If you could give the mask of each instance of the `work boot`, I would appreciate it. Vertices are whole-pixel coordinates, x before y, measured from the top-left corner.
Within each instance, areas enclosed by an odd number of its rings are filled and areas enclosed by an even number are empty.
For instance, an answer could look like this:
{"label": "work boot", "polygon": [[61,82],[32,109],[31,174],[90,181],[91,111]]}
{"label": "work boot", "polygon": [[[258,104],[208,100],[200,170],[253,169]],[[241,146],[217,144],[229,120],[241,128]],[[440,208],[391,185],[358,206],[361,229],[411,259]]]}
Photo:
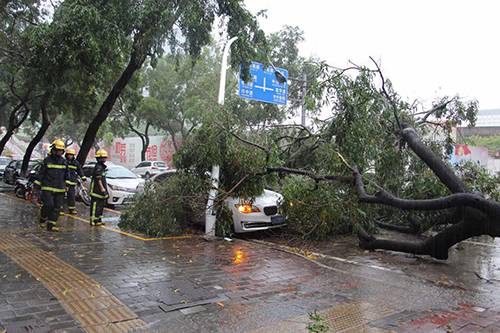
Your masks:
{"label": "work boot", "polygon": [[48,221],[47,226],[47,231],[54,232],[58,232],[59,230],[59,228],[58,228],[56,223],[52,221]]}

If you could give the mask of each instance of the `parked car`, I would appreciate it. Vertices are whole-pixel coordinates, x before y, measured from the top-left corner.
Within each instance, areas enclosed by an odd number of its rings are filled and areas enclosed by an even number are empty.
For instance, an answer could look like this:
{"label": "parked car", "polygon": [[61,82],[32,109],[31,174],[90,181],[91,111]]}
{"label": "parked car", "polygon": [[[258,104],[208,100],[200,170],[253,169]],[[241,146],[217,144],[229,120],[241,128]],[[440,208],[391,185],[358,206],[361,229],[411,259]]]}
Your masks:
{"label": "parked car", "polygon": [[[283,196],[277,192],[265,189],[261,195],[252,200],[248,200],[243,198],[230,197],[225,200],[226,206],[232,211],[233,227],[235,233],[242,233],[275,228],[286,226],[286,217],[279,213],[279,206],[283,200]],[[175,175],[176,171],[172,169],[154,176],[149,180],[154,183],[161,183],[167,181],[171,176]],[[144,185],[140,185],[138,190],[142,191]]]}
{"label": "parked car", "polygon": [[148,179],[152,176],[163,172],[167,170],[168,169],[164,161],[144,161],[140,163],[136,166],[136,167],[132,169],[132,172],[144,178]]}
{"label": "parked car", "polygon": [[[15,185],[16,179],[20,177],[21,173],[22,160],[13,160],[5,167],[3,175],[3,181],[8,184]],[[37,160],[30,160],[28,166],[28,173],[33,170],[37,171],[41,165],[41,161]]]}
{"label": "parked car", "polygon": [[[144,183],[144,180],[126,168],[122,166],[108,162],[106,162],[107,168],[106,177],[109,197],[106,203],[111,206],[128,204],[131,203],[134,195],[138,190],[139,186]],[[87,178],[85,185],[89,190],[91,178],[95,163],[83,165],[83,172]]]}
{"label": "parked car", "polygon": [[8,157],[2,157],[4,156],[0,157],[0,176],[3,176],[4,172],[4,171],[6,167],[12,160],[12,158]]}

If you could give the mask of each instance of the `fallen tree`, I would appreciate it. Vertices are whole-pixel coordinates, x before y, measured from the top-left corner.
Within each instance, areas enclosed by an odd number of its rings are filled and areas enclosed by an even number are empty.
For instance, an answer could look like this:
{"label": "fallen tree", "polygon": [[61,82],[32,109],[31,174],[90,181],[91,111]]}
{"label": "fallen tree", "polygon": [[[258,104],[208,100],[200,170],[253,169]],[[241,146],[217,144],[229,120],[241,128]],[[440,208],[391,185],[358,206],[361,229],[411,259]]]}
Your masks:
{"label": "fallen tree", "polygon": [[[288,229],[303,239],[325,239],[336,234],[356,232],[361,248],[370,250],[383,249],[431,256],[438,259],[448,259],[448,249],[462,240],[481,235],[497,236],[500,232],[495,223],[500,215],[500,204],[495,196],[497,178],[483,175],[475,180],[478,173],[469,168],[461,170],[448,164],[446,160],[453,145],[450,135],[452,127],[463,121],[474,122],[478,104],[474,101],[463,103],[459,97],[444,98],[435,102],[431,109],[417,109],[414,105],[404,102],[392,89],[379,70],[352,67],[359,71],[357,76],[345,75],[345,70],[336,69],[323,78],[324,87],[314,92],[318,95],[326,94],[332,109],[331,117],[322,120],[314,119],[314,126],[272,123],[252,131],[238,123],[238,117],[229,109],[215,110],[181,147],[174,157],[176,168],[194,173],[202,180],[213,164],[221,165],[221,175],[219,204],[228,196],[253,198],[262,193],[264,186],[278,189],[284,196],[283,211],[288,217]],[[405,232],[422,232],[438,225],[432,236],[417,242],[377,238],[373,230],[378,226],[387,227]],[[376,77],[383,78],[380,86],[373,81]],[[479,178],[487,179],[484,187]]]}
{"label": "fallen tree", "polygon": [[[369,250],[382,249],[431,256],[437,259],[447,259],[449,247],[474,236],[487,235],[494,237],[500,236],[500,203],[490,198],[484,193],[470,190],[466,184],[442,158],[452,142],[450,136],[452,125],[466,119],[475,119],[476,101],[467,106],[455,99],[443,99],[429,110],[409,115],[395,93],[389,89],[378,65],[376,70],[366,71],[378,74],[382,82],[381,86],[376,92],[367,74],[362,85],[356,85],[347,80],[334,89],[337,105],[340,110],[327,125],[334,128],[331,132],[336,144],[333,149],[353,176],[337,175],[320,175],[321,167],[316,163],[310,163],[314,156],[310,151],[325,145],[325,131],[320,131],[313,144],[304,145],[300,134],[293,138],[287,148],[299,142],[301,146],[288,156],[300,156],[299,162],[306,168],[310,168],[317,171],[284,167],[268,168],[267,171],[273,173],[302,175],[311,179],[315,182],[335,182],[349,185],[352,189],[362,207],[367,205],[387,207],[405,212],[425,212],[432,219],[426,226],[411,218],[405,225],[374,221],[377,226],[403,232],[417,233],[425,231],[431,227],[440,225],[445,227],[432,236],[420,241],[381,239],[370,234],[360,223],[354,222],[353,230],[358,234],[360,247]],[[406,146],[413,155],[399,166],[392,164],[388,167],[391,156],[377,168],[376,163],[363,165],[364,170],[372,170],[376,178],[391,182],[391,177],[380,177],[380,174],[395,172],[397,178],[397,169],[402,170],[402,174],[408,171],[412,157],[424,163],[449,193],[438,190],[431,194],[431,198],[418,198],[404,199],[370,180],[370,186],[374,194],[370,194],[365,185],[364,177],[357,165],[351,166],[339,151],[350,153],[345,147],[360,147],[352,144],[356,138],[356,131],[364,132],[365,128],[354,128],[356,113],[348,110],[365,106],[368,100],[371,107],[379,101],[381,109],[392,110],[392,120],[387,117],[379,120],[385,120],[387,135],[380,140],[381,146],[392,136],[399,152],[404,151]],[[419,133],[414,126],[429,125],[444,130],[447,142],[434,150],[422,141]],[[366,150],[360,150],[359,153],[353,154],[347,160],[362,163],[375,158],[371,157],[366,158]],[[401,181],[392,183],[393,191],[404,192],[405,177],[401,177]],[[253,147],[259,148],[269,155],[271,151],[252,142]],[[366,141],[377,143],[367,134]],[[347,119],[348,126],[338,125]],[[371,124],[366,123],[366,131],[370,131]],[[360,92],[353,93],[354,88],[360,88]],[[240,140],[245,144],[249,144],[248,140]],[[358,117],[363,117],[362,110]],[[293,160],[292,166],[298,161]],[[426,175],[424,170],[420,175]],[[436,151],[444,152],[439,155]]]}
{"label": "fallen tree", "polygon": [[[500,203],[486,198],[480,193],[470,193],[466,186],[443,161],[438,158],[435,153],[422,143],[414,129],[403,125],[403,130],[399,133],[402,140],[407,143],[409,147],[433,172],[450,191],[450,195],[438,198],[419,200],[403,199],[395,196],[381,187],[375,194],[368,194],[361,174],[355,166],[348,166],[352,172],[352,177],[348,182],[345,176],[317,176],[303,170],[284,168],[268,168],[269,172],[292,173],[312,177],[317,181],[336,181],[347,182],[355,188],[360,203],[391,206],[402,210],[417,211],[438,211],[452,209],[446,224],[451,225],[433,236],[421,241],[415,242],[398,240],[378,239],[365,231],[362,226],[357,226],[360,247],[369,250],[382,249],[424,255],[429,255],[437,259],[448,259],[448,248],[462,241],[475,236],[488,235],[492,237],[500,237]],[[436,221],[437,225],[441,221]]]}

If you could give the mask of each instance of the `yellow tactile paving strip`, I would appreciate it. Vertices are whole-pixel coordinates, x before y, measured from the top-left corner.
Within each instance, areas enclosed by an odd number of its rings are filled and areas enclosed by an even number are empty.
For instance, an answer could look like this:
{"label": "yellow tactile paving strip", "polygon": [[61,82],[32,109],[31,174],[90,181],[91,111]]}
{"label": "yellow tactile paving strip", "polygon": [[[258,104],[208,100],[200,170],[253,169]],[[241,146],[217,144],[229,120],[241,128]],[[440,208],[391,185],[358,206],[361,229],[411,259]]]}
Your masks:
{"label": "yellow tactile paving strip", "polygon": [[[350,302],[317,312],[328,325],[328,332],[357,333],[392,333],[393,331],[383,329],[369,326],[368,322],[386,317],[397,312],[384,306],[376,305],[366,302]],[[311,332],[307,328],[308,324],[314,324],[307,314],[292,318],[255,330],[250,331],[249,333],[287,333],[291,332],[304,333]]]}
{"label": "yellow tactile paving strip", "polygon": [[321,312],[320,313],[330,325],[334,332],[345,332],[384,331],[375,328],[367,327],[366,323],[397,313],[393,310],[380,305],[375,305],[365,302],[352,302],[337,306]]}
{"label": "yellow tactile paving strip", "polygon": [[66,310],[75,320],[79,321],[82,327],[88,332],[126,332],[143,328],[146,324],[141,320],[125,305],[93,279],[51,254],[33,245],[20,235],[3,233],[0,237],[0,251],[4,253],[44,285],[59,301]]}

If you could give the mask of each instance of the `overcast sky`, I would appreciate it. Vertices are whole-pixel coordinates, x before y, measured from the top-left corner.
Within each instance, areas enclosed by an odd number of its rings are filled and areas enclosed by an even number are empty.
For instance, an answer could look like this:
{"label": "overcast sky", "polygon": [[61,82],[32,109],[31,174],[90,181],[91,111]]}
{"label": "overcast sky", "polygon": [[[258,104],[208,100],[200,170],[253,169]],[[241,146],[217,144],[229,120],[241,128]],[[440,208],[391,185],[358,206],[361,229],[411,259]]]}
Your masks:
{"label": "overcast sky", "polygon": [[266,33],[277,31],[284,25],[298,25],[305,33],[305,42],[300,45],[301,55],[306,56],[316,56],[335,66],[346,66],[349,60],[359,64],[369,64],[369,55],[381,62],[385,76],[391,79],[397,91],[410,100],[418,99],[428,104],[438,96],[458,94],[467,99],[478,99],[480,109],[500,108],[500,2],[481,0],[474,1],[452,0],[416,0],[412,1],[368,0],[245,0],[248,9],[254,12],[268,8],[267,19],[261,19],[261,24]]}

